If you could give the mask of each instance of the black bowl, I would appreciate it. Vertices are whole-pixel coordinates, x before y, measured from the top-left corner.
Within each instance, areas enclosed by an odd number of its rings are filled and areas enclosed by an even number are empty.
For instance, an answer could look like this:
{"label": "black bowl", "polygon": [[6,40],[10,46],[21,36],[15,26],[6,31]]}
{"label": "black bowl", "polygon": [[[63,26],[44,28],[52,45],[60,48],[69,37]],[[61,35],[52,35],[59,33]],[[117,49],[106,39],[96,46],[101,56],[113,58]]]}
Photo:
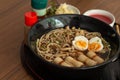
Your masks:
{"label": "black bowl", "polygon": [[[107,24],[103,22],[93,18],[87,16],[81,15],[72,14],[68,15],[69,14],[66,14],[62,15],[58,15],[49,17],[42,20],[35,24],[30,31],[28,37],[28,45],[33,54],[33,58],[34,57],[32,62],[37,69],[38,67],[38,72],[40,69],[44,69],[43,71],[49,75],[54,79],[60,79],[62,80],[67,79],[71,80],[88,79],[95,79],[95,77],[96,75],[96,78],[100,78],[100,76],[102,73],[104,67],[110,63],[114,61],[118,58],[120,50],[120,40],[118,35],[114,29]],[[71,68],[57,65],[49,62],[45,60],[40,56],[37,54],[35,46],[36,46],[36,42],[37,38],[39,38],[44,34],[54,29],[61,27],[65,27],[67,25],[71,26],[69,27],[75,26],[76,28],[80,28],[79,27],[86,30],[95,32],[99,32],[101,33],[103,38],[109,42],[111,46],[111,52],[109,56],[110,59],[104,62],[104,63],[89,67],[77,68]]]}

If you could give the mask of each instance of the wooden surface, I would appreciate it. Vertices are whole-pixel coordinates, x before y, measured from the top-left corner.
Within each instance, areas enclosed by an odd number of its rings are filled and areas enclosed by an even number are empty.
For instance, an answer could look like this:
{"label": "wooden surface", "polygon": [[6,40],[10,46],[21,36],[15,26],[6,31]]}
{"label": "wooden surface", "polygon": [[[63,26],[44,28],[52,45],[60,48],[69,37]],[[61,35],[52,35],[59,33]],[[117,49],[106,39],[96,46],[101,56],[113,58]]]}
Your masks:
{"label": "wooden surface", "polygon": [[[23,16],[26,11],[31,11],[30,0],[0,0],[0,80],[33,80],[33,78],[29,75],[26,72],[22,66],[20,58],[20,47],[23,40],[24,32],[23,34],[24,28],[24,16]],[[73,5],[79,8],[81,12],[82,13],[89,9],[97,8],[98,9],[104,9],[110,11],[115,16],[117,24],[118,23],[120,23],[120,0],[58,0],[60,4],[65,2]]]}

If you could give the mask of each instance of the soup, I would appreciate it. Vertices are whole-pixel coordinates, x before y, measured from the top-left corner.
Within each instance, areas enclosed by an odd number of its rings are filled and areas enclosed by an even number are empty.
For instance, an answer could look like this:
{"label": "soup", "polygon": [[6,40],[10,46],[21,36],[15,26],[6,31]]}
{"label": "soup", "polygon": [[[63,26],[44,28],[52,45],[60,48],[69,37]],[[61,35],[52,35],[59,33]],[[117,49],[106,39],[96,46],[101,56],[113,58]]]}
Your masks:
{"label": "soup", "polygon": [[111,24],[112,22],[112,20],[108,17],[103,15],[97,14],[93,14],[89,16],[92,16],[90,17],[96,18],[108,24]]}
{"label": "soup", "polygon": [[36,48],[38,55],[42,56],[44,59],[48,61],[62,66],[73,67],[81,67],[92,66],[103,63],[104,61],[108,60],[108,56],[111,50],[109,43],[102,37],[100,33],[96,32],[89,32],[85,30],[79,28],[79,29],[74,28],[76,27],[69,28],[69,26],[68,26],[64,28],[59,28],[51,31],[45,34],[37,40],[36,44]]}

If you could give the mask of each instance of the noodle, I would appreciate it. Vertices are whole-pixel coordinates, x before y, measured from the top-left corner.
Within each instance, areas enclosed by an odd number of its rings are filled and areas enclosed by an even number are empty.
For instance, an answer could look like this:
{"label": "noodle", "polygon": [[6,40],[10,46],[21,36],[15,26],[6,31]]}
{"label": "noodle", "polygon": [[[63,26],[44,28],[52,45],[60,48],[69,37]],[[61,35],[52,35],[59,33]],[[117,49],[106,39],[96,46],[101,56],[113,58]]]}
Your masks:
{"label": "noodle", "polygon": [[[110,52],[111,48],[110,50],[110,46],[108,42],[103,39],[100,33],[96,32],[89,32],[85,30],[81,29],[77,29],[74,27],[73,27],[70,29],[68,25],[66,28],[62,28],[56,29],[51,31],[46,34],[45,34],[39,39],[37,39],[36,46],[36,48],[38,55],[42,56],[43,58],[50,62],[53,62],[54,64],[54,59],[58,58],[58,57],[64,60],[68,57],[71,57],[77,61],[75,62],[79,62],[77,60],[78,58],[76,57],[81,56],[77,54],[80,53],[81,53],[81,52],[77,50],[73,47],[72,42],[75,39],[73,38],[79,35],[85,36],[88,40],[94,37],[98,37],[101,38],[102,41],[104,45],[103,51],[102,49],[99,53],[96,53],[96,55],[98,54],[99,56],[101,52],[102,53]],[[82,52],[82,54],[83,52],[85,57],[88,51],[87,50]],[[91,60],[91,57],[87,56],[89,57],[88,60]],[[91,64],[86,65],[88,66]],[[83,62],[85,62],[84,60]],[[88,61],[87,63],[89,63]]]}

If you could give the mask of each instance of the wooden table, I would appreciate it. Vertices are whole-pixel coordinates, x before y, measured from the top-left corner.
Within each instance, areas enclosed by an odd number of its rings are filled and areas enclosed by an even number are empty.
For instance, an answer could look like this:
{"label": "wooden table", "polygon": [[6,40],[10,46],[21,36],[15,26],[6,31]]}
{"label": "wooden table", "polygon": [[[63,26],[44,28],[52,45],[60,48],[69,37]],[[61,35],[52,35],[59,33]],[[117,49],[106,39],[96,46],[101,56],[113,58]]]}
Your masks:
{"label": "wooden table", "polygon": [[[23,16],[26,11],[31,11],[30,0],[0,0],[0,80],[33,80],[33,78],[26,72],[22,66],[20,58],[20,50],[21,44],[23,40],[24,32],[23,34],[24,28],[24,16]],[[63,3],[65,2],[73,5],[79,8],[81,12],[82,13],[89,9],[97,8],[100,9],[104,9],[109,11],[114,14],[114,15],[116,18],[116,22],[119,23],[120,23],[120,4],[119,6],[120,0],[57,0],[61,3]]]}

